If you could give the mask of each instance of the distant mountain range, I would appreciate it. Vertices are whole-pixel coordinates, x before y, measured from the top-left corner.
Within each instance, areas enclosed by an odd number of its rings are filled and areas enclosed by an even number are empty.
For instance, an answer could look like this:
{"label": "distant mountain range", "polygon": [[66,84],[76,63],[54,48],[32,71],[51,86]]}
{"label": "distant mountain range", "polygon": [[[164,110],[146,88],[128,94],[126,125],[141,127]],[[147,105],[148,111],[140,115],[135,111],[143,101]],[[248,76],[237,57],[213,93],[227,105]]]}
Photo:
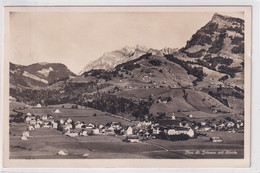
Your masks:
{"label": "distant mountain range", "polygon": [[153,52],[153,54],[163,55],[163,53],[173,53],[178,50],[177,49],[167,48],[165,48],[161,50],[149,49],[143,46],[136,45],[138,46],[134,47],[131,47],[127,46],[122,48],[121,50],[117,50],[110,52],[106,53],[101,57],[96,60],[93,61],[86,65],[84,69],[79,73],[79,75],[83,74],[85,72],[89,71],[93,69],[99,69],[110,70],[115,68],[115,66],[123,63],[129,61],[133,60],[149,52]]}
{"label": "distant mountain range", "polygon": [[174,112],[180,116],[185,116],[185,112],[198,111],[206,113],[210,116],[220,115],[243,114],[244,108],[244,20],[236,18],[215,14],[209,22],[195,33],[183,48],[178,50],[169,48],[159,50],[137,46],[132,48],[128,47],[105,54],[97,60],[90,63],[84,68],[78,76],[72,73],[65,65],[59,64],[34,64],[29,66],[25,66],[10,64],[10,95],[18,101],[22,101],[31,104],[41,103],[50,104],[57,104],[70,103],[83,105],[114,114],[125,116],[132,116],[136,118],[142,118],[143,115],[151,114],[156,115],[162,113],[170,114]]}

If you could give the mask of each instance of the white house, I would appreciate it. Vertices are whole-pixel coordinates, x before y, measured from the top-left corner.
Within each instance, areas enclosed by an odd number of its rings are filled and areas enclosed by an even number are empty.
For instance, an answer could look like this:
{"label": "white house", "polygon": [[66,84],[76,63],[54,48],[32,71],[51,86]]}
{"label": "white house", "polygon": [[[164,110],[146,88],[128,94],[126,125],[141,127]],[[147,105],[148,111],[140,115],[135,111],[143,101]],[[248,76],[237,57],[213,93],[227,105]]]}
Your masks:
{"label": "white house", "polygon": [[44,121],[48,119],[47,115],[43,115],[42,114],[41,119]]}
{"label": "white house", "polygon": [[28,126],[28,130],[30,131],[35,129],[34,128],[33,126]]}
{"label": "white house", "polygon": [[68,123],[72,123],[72,121],[69,117],[66,122]]}
{"label": "white house", "polygon": [[28,137],[24,136],[23,136],[19,139],[24,140],[28,140]]}
{"label": "white house", "polygon": [[82,127],[84,124],[82,122],[78,121],[75,123],[75,128],[82,128]]}
{"label": "white house", "polygon": [[35,119],[31,119],[29,123],[31,125],[35,125],[36,124],[36,120]]}
{"label": "white house", "polygon": [[231,122],[228,122],[227,126],[229,127],[233,127],[235,124],[234,123],[230,121]]}
{"label": "white house", "polygon": [[153,134],[159,134],[160,132],[159,128],[153,128]]}
{"label": "white house", "polygon": [[130,126],[129,126],[125,133],[127,134],[125,135],[132,135],[133,133],[133,128]]}
{"label": "white house", "polygon": [[66,122],[62,119],[60,119],[59,123],[60,121],[60,125],[61,123],[62,125]]}
{"label": "white house", "polygon": [[23,133],[22,131],[22,136],[29,137],[30,136],[29,131],[24,131]]}
{"label": "white house", "polygon": [[53,112],[56,113],[60,113],[62,112],[58,109],[57,109]]}
{"label": "white house", "polygon": [[193,118],[193,115],[191,114],[188,115],[189,118]]}
{"label": "white house", "polygon": [[80,136],[88,136],[88,134],[86,130],[82,130],[80,133]]}
{"label": "white house", "polygon": [[174,120],[176,119],[175,114],[176,113],[172,113],[171,119]]}
{"label": "white house", "polygon": [[57,129],[58,127],[58,123],[54,122],[52,124],[52,128]]}
{"label": "white house", "polygon": [[201,122],[201,124],[200,122],[201,126],[205,126],[206,124],[206,122]]}
{"label": "white house", "polygon": [[29,112],[25,115],[29,116],[33,115]]}
{"label": "white house", "polygon": [[31,120],[31,116],[27,116],[25,120],[26,123],[29,123]]}
{"label": "white house", "polygon": [[184,128],[180,128],[170,129],[168,131],[168,135],[175,135],[186,134],[190,137],[194,137],[194,131],[190,128],[186,128],[182,127]]}
{"label": "white house", "polygon": [[67,130],[68,129],[72,129],[72,124],[65,124],[63,127],[63,129]]}
{"label": "white house", "polygon": [[41,104],[38,103],[35,107],[40,108],[42,107]]}
{"label": "white house", "polygon": [[212,137],[211,136],[210,141],[216,143],[220,143],[224,141],[219,137]]}
{"label": "white house", "polygon": [[61,150],[56,154],[64,156],[68,155],[68,152],[64,151],[65,150]]}
{"label": "white house", "polygon": [[40,128],[40,124],[37,123],[34,128],[37,129],[35,128]]}
{"label": "white house", "polygon": [[44,122],[46,123],[43,123],[43,128],[50,128],[50,126],[48,122]]}

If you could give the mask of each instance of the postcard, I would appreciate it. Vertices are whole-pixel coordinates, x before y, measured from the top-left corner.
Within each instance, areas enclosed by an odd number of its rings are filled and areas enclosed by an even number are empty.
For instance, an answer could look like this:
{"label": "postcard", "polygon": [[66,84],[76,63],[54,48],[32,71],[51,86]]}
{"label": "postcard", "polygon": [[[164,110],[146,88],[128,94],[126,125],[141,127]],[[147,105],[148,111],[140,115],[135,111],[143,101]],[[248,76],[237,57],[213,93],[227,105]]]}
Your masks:
{"label": "postcard", "polygon": [[250,106],[251,54],[251,6],[167,6],[163,7],[135,6],[119,7],[5,7],[4,36],[4,103],[3,118],[4,153],[3,166],[9,168],[52,168],[57,167],[94,168],[154,168],[229,167],[236,168],[250,166]]}

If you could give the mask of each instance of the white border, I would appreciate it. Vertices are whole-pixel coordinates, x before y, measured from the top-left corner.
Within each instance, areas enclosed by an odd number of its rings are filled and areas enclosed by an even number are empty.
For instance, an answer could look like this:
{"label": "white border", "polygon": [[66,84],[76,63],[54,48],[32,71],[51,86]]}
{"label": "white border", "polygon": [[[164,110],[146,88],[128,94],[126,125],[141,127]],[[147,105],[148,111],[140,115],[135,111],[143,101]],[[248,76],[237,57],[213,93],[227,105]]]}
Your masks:
{"label": "white border", "polygon": [[[171,169],[112,169],[65,169],[20,169],[2,169],[2,158],[0,159],[1,171],[22,172],[41,172],[44,170],[44,172],[51,172],[55,171],[64,172],[82,172],[87,170],[89,172],[122,172],[120,171],[129,172],[152,172],[150,173],[161,171],[166,172],[170,172],[174,171],[179,172],[224,172],[260,172],[260,140],[259,136],[257,132],[260,132],[260,98],[259,100],[260,92],[260,80],[258,80],[260,72],[259,53],[259,1],[248,1],[238,0],[240,1],[233,0],[209,1],[203,0],[198,0],[193,2],[185,0],[174,1],[166,0],[162,1],[156,0],[136,0],[132,1],[128,0],[122,1],[115,0],[111,1],[103,0],[88,0],[90,1],[76,0],[73,1],[69,0],[10,0],[4,0],[0,2],[1,6],[0,12],[0,16],[2,20],[0,32],[3,33],[3,6],[97,6],[101,5],[104,6],[108,5],[110,6],[145,5],[151,6],[158,5],[200,5],[252,5],[252,21],[253,25],[252,40],[252,80],[251,115],[251,125],[252,129],[251,134],[251,167],[242,169],[237,168],[235,169],[200,169],[202,168],[194,169],[177,168]],[[3,68],[3,35],[2,33],[0,37],[1,67],[1,83],[1,101],[0,110],[2,110],[2,98],[3,82],[2,84],[3,74],[2,70]],[[0,150],[0,153],[2,157],[2,150]],[[2,115],[0,118],[2,124]],[[0,133],[0,137],[2,138],[2,133]],[[2,148],[2,141],[0,145]]]}

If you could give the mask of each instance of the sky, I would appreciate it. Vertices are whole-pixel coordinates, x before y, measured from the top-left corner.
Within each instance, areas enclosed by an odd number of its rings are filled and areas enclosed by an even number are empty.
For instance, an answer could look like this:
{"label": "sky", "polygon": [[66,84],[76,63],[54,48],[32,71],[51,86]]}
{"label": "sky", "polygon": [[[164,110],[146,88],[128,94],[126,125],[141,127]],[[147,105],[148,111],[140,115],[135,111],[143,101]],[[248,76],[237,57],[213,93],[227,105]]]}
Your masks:
{"label": "sky", "polygon": [[[140,45],[148,48],[161,49],[165,47],[178,48],[184,47],[193,34],[212,19],[214,12],[122,12],[45,12],[12,12],[10,15],[9,35],[10,61],[17,64],[26,65],[40,62],[61,63],[65,64],[73,73],[78,73],[90,62],[101,57],[105,53],[120,49],[126,46],[133,46]],[[235,17],[243,18],[243,13],[239,12],[232,12],[228,13],[218,13]]]}

